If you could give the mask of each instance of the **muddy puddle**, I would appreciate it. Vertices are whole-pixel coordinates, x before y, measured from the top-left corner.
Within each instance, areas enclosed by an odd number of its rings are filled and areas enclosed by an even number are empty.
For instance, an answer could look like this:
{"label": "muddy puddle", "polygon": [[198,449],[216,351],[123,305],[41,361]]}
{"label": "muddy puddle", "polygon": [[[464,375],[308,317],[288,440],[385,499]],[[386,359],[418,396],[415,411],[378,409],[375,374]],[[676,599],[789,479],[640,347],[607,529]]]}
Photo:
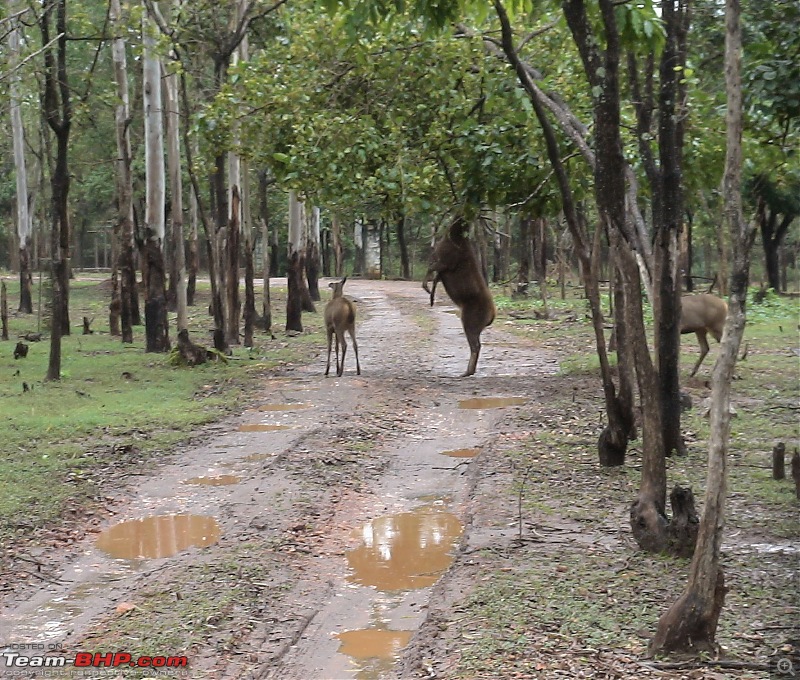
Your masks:
{"label": "muddy puddle", "polygon": [[379,517],[366,524],[359,533],[362,544],[347,553],[347,561],[353,572],[348,580],[384,591],[399,591],[423,588],[434,584],[452,562],[452,552],[464,528],[458,518],[451,513],[430,506],[426,506],[415,511]]}
{"label": "muddy puddle", "polygon": [[440,454],[446,456],[456,458],[472,458],[478,455],[481,449],[475,448],[462,448],[464,449],[459,449],[444,451],[440,452]]}
{"label": "muddy puddle", "polygon": [[521,397],[485,397],[481,398],[472,398],[459,401],[458,406],[461,409],[485,409],[500,408],[525,404],[529,400]]}
{"label": "muddy puddle", "polygon": [[244,424],[238,427],[238,431],[243,432],[262,432],[277,431],[291,429],[291,426],[287,425],[278,425],[270,424],[255,423],[251,424]]}
{"label": "muddy puddle", "polygon": [[377,679],[381,674],[389,671],[403,649],[408,643],[413,631],[398,631],[373,628],[347,631],[336,635],[340,642],[338,652],[351,657],[360,668],[355,677],[359,680],[368,680]]}
{"label": "muddy puddle", "polygon": [[223,474],[224,475],[206,476],[200,476],[191,478],[183,481],[184,484],[195,485],[221,486],[238,484],[241,480],[241,478],[235,475]]}
{"label": "muddy puddle", "polygon": [[219,526],[213,517],[189,514],[154,516],[122,522],[102,532],[95,542],[96,547],[113,558],[124,559],[162,558],[172,556],[193,546],[206,547],[216,543],[220,536]]}

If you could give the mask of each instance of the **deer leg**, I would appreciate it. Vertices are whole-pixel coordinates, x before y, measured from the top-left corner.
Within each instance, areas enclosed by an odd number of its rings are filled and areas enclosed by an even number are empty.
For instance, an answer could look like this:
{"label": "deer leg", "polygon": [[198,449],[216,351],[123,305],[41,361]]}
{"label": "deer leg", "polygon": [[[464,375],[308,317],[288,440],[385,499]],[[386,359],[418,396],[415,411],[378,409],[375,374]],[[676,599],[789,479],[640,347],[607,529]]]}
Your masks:
{"label": "deer leg", "polygon": [[355,333],[355,329],[350,327],[349,332],[353,345],[356,359],[357,367],[357,375],[361,375],[360,366],[358,352],[358,348]]}
{"label": "deer leg", "polygon": [[[333,330],[329,328],[327,330],[327,364],[325,372],[325,376],[328,376],[330,368],[331,351],[332,347]],[[338,370],[338,341],[337,343],[337,349],[336,353],[337,365]]]}
{"label": "deer leg", "polygon": [[705,357],[709,351],[709,346],[707,340],[707,334],[705,330],[695,332],[701,351],[700,356],[690,374],[690,378],[694,376],[698,370]]}
{"label": "deer leg", "polygon": [[[430,294],[430,305],[433,306],[436,287],[440,279],[439,274],[435,269],[429,269],[424,278],[422,285],[423,289]],[[429,288],[428,282],[432,280],[432,287]],[[434,278],[431,278],[432,274]]]}
{"label": "deer leg", "polygon": [[470,357],[467,370],[461,377],[465,377],[473,375],[476,370],[479,355],[481,347],[480,338],[480,331],[465,328],[465,332],[470,348]]}
{"label": "deer leg", "polygon": [[337,330],[337,342],[341,344],[341,364],[337,366],[337,374],[340,378],[343,374],[344,368],[344,363],[346,352],[347,346],[343,331],[341,332]]}

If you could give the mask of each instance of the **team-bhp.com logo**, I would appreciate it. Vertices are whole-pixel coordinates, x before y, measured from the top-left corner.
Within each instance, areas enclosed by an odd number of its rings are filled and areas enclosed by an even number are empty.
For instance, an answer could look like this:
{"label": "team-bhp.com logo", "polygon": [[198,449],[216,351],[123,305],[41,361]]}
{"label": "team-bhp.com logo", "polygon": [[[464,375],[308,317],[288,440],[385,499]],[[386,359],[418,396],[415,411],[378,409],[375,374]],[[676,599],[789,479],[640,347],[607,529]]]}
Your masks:
{"label": "team-bhp.com logo", "polygon": [[143,668],[188,668],[188,656],[142,656],[134,657],[130,654],[123,652],[107,653],[103,654],[99,653],[79,652],[72,659],[60,656],[32,655],[16,651],[1,651],[0,656],[0,667],[11,668],[63,668],[70,666],[77,668],[116,668],[125,666]]}

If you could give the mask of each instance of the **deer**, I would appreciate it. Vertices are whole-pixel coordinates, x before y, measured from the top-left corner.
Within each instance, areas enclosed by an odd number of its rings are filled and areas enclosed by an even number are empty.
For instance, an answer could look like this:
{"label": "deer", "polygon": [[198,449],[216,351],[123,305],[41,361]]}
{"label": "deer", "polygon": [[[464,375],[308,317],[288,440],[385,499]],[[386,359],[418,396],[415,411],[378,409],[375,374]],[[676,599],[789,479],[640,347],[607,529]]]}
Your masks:
{"label": "deer", "polygon": [[[324,311],[324,318],[327,335],[327,345],[328,349],[325,376],[329,375],[332,344],[333,337],[336,336],[336,366],[337,376],[342,377],[344,369],[344,362],[347,346],[345,338],[345,330],[351,337],[355,354],[357,367],[357,374],[361,375],[357,344],[355,334],[355,324],[356,312],[354,303],[349,299],[343,296],[343,287],[347,279],[345,276],[341,281],[328,283],[333,292],[332,298],[326,305]],[[341,364],[339,354],[340,344],[341,346]]]}
{"label": "deer", "polygon": [[695,375],[709,351],[707,336],[709,331],[718,343],[721,339],[728,309],[727,303],[723,299],[708,293],[681,297],[681,311],[680,334],[695,333],[701,350],[700,356],[691,372],[690,377]]}
{"label": "deer", "polygon": [[461,377],[471,376],[475,373],[481,347],[480,338],[482,331],[494,322],[496,311],[493,300],[467,235],[468,225],[462,216],[458,216],[451,224],[446,235],[437,243],[430,258],[429,267],[422,284],[423,289],[430,295],[430,306],[434,305],[436,286],[441,281],[448,295],[461,312],[461,321],[470,349],[470,355],[467,370]]}

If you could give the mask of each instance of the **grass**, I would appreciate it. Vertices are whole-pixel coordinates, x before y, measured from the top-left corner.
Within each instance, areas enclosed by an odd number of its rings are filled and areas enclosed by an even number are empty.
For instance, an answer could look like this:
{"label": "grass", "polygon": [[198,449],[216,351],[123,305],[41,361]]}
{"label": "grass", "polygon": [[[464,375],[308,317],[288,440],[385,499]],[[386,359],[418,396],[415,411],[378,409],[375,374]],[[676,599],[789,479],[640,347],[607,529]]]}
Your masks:
{"label": "grass", "polygon": [[[49,354],[49,342],[29,343],[28,357],[15,360],[11,353],[18,335],[38,330],[37,315],[11,315],[9,342],[0,344],[0,406],[7,424],[0,445],[0,532],[7,537],[13,531],[18,539],[38,527],[56,522],[67,506],[91,499],[98,491],[103,469],[118,468],[156,459],[177,443],[194,437],[199,427],[240,409],[265,373],[287,363],[306,363],[323,345],[319,315],[304,315],[309,332],[296,338],[272,340],[260,332],[253,349],[235,348],[232,361],[210,363],[191,369],[170,367],[167,356],[144,352],[143,327],[134,328],[135,343],[126,346],[108,334],[107,309],[109,294],[102,278],[96,276],[71,283],[70,313],[73,322],[87,316],[94,319],[92,335],[71,335],[63,338],[61,381],[44,382]],[[197,305],[190,313],[190,331],[196,342],[209,344],[208,288],[200,285]],[[17,308],[18,282],[9,282],[9,309]],[[274,290],[273,309],[278,310],[285,299],[285,291]],[[171,314],[170,322],[174,341],[175,319]],[[130,451],[127,459],[120,451]]]}

